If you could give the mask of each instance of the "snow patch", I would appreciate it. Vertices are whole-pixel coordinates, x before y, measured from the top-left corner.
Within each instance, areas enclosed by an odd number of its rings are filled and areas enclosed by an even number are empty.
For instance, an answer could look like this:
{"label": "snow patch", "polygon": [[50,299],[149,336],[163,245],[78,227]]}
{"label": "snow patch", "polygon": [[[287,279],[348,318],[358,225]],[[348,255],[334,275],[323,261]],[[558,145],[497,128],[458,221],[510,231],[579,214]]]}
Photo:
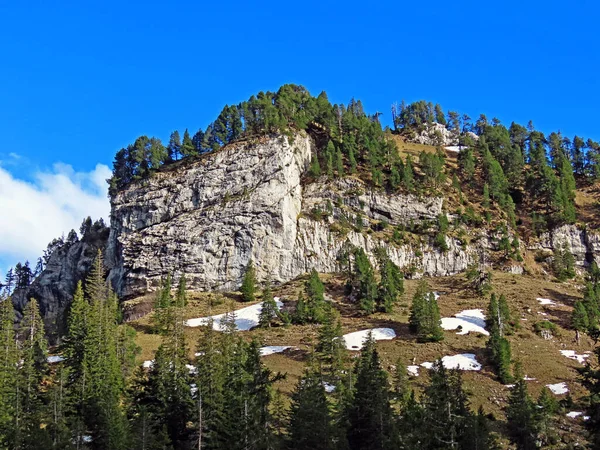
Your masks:
{"label": "snow patch", "polygon": [[[259,316],[262,309],[262,302],[234,311],[235,317],[235,321],[238,331],[247,331],[259,325]],[[213,322],[213,329],[221,332],[221,322],[227,313],[207,317],[190,319],[186,321],[186,326],[191,327],[195,327],[207,325],[212,318]],[[277,296],[275,299],[278,310],[284,305]]]}
{"label": "snow patch", "polygon": [[535,381],[536,379],[537,378],[530,377],[529,378],[526,374],[523,379],[525,381]]}
{"label": "snow patch", "polygon": [[153,360],[146,360],[148,361],[144,361],[142,365],[144,367],[142,368],[148,369],[152,367],[154,362]]}
{"label": "snow patch", "polygon": [[448,151],[454,152],[458,152],[457,153],[461,151],[461,149],[465,149],[468,147],[464,146],[447,146],[444,148]]}
{"label": "snow patch", "polygon": [[415,377],[419,376],[419,370],[420,366],[416,365],[409,365],[408,367],[407,365],[407,370],[410,375]]}
{"label": "snow patch", "polygon": [[566,416],[570,418],[576,418],[583,415],[583,412],[577,411],[572,411],[566,414]]}
{"label": "snow patch", "polygon": [[327,393],[331,393],[331,392],[335,391],[336,387],[333,385],[326,382],[322,382],[324,388]]}
{"label": "snow patch", "polygon": [[53,356],[50,356],[47,358],[47,362],[51,364],[58,363],[64,361],[64,357],[57,355]]}
{"label": "snow patch", "polygon": [[266,346],[260,348],[260,356],[268,356],[276,353],[280,353],[283,352],[288,349],[292,347],[288,346]]}
{"label": "snow patch", "polygon": [[[476,354],[464,353],[466,354],[459,354],[451,356],[444,356],[442,359],[442,363],[445,368],[450,369],[456,369],[470,371],[478,371],[482,368],[481,364],[476,361]],[[420,365],[430,370],[433,366],[433,362],[425,362]]]}
{"label": "snow patch", "polygon": [[576,360],[577,361],[581,364],[585,364],[585,359],[589,357],[589,354],[577,354],[575,351],[571,350],[561,350],[560,353],[564,356],[570,359]]}
{"label": "snow patch", "polygon": [[371,329],[363,330],[343,335],[343,337],[347,350],[360,350],[363,346],[368,337],[369,333],[371,333],[373,340],[377,341],[382,340],[390,340],[396,337],[396,334],[394,330],[390,328],[375,328]]}
{"label": "snow patch", "polygon": [[556,395],[560,395],[565,394],[569,392],[569,390],[566,383],[564,382],[560,382],[562,383],[550,384],[546,385],[550,390],[550,391]]}
{"label": "snow patch", "polygon": [[461,335],[465,335],[471,332],[477,332],[485,335],[489,335],[489,332],[485,330],[485,317],[481,309],[475,309],[471,310],[465,310],[459,313],[455,314],[455,316],[450,318],[441,318],[441,325],[444,330],[457,330],[460,326],[461,330],[456,334]]}
{"label": "snow patch", "polygon": [[546,298],[537,298],[537,300],[540,304],[541,305],[557,305],[553,300]]}

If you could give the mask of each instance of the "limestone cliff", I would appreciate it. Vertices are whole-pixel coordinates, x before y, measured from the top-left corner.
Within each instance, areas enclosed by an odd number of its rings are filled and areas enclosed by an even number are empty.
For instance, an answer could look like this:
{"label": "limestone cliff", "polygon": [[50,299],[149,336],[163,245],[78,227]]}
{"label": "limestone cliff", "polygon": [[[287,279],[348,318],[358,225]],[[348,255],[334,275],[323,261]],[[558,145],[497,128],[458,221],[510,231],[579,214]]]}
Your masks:
{"label": "limestone cliff", "polygon": [[[434,219],[442,212],[443,200],[439,198],[420,198],[410,195],[390,195],[365,188],[359,180],[351,179],[306,184],[303,180],[311,159],[313,143],[308,135],[297,135],[292,138],[275,136],[252,142],[244,141],[187,163],[182,167],[158,172],[148,179],[133,184],[112,197],[111,228],[106,257],[110,280],[120,296],[127,297],[152,289],[169,270],[186,274],[190,287],[197,289],[234,289],[238,287],[245,267],[250,259],[254,260],[260,280],[268,277],[277,282],[287,281],[314,268],[322,273],[340,270],[339,258],[344,251],[346,242],[363,247],[371,257],[378,246],[384,247],[396,263],[427,275],[448,275],[464,270],[476,252],[473,248],[448,238],[449,251],[442,253],[425,242],[416,245],[389,245],[373,235],[351,229],[342,233],[331,225],[342,215],[355,215],[395,224]],[[314,211],[330,207],[331,215],[315,217]]]}

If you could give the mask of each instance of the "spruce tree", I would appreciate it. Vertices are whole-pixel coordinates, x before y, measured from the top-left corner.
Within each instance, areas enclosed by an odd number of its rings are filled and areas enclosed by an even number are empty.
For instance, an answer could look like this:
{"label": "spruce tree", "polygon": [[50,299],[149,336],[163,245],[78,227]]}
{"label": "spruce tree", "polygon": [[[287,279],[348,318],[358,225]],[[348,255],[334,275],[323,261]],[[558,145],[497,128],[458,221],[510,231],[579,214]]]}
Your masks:
{"label": "spruce tree", "polygon": [[18,377],[20,396],[18,406],[20,410],[19,437],[18,441],[26,448],[36,445],[44,438],[41,426],[43,422],[42,413],[43,398],[42,382],[47,374],[47,342],[45,337],[44,326],[36,299],[31,299],[24,310],[19,332],[22,342],[22,346],[20,354],[21,360]]}
{"label": "spruce tree", "polygon": [[321,364],[321,371],[327,382],[334,385],[338,385],[341,381],[342,373],[344,366],[346,353],[339,314],[331,305],[326,310],[324,319],[318,333],[318,341],[315,349]]}
{"label": "spruce tree", "polygon": [[173,322],[170,316],[174,310],[172,308],[173,300],[171,292],[172,286],[172,278],[170,273],[168,273],[165,279],[161,281],[161,285],[156,294],[152,319],[154,327],[154,331],[159,334],[165,334],[169,332],[168,326]]}
{"label": "spruce tree", "polygon": [[15,435],[15,421],[19,416],[19,412],[15,410],[20,392],[17,369],[20,358],[17,345],[17,341],[14,328],[14,309],[10,298],[1,298],[0,301],[0,448],[8,448],[13,447]]}
{"label": "spruce tree", "polygon": [[393,308],[398,299],[404,292],[403,276],[397,265],[392,262],[386,252],[380,260],[381,278],[378,289],[378,296],[376,301],[377,309],[384,312],[389,313],[393,311]]}
{"label": "spruce tree", "polygon": [[386,372],[382,369],[379,358],[372,336],[369,335],[354,369],[356,381],[353,391],[354,395],[347,414],[349,425],[347,432],[347,437],[350,449],[355,450],[371,449],[375,450],[396,448],[394,444],[394,437],[393,414],[390,402],[390,394]]}
{"label": "spruce tree", "polygon": [[418,342],[437,342],[443,340],[444,335],[441,326],[439,307],[433,293],[429,291],[429,285],[423,280],[419,285],[414,295],[409,318],[409,329],[416,334]]}
{"label": "spruce tree", "polygon": [[572,317],[572,327],[578,332],[587,332],[590,324],[588,314],[583,302],[581,301],[576,301],[573,308]]}
{"label": "spruce tree", "polygon": [[354,255],[355,259],[354,264],[354,273],[353,277],[356,288],[357,299],[361,310],[368,314],[372,314],[375,310],[378,293],[378,287],[375,279],[375,275],[373,267],[366,254],[362,248],[356,248]]}
{"label": "spruce tree", "polygon": [[519,449],[528,450],[532,450],[538,448],[536,442],[535,417],[535,406],[530,398],[525,380],[519,366],[517,366],[515,373],[516,381],[514,386],[511,391],[506,412],[508,423],[508,427],[512,442],[516,444]]}
{"label": "spruce tree", "polygon": [[242,294],[242,301],[247,302],[251,302],[255,300],[256,286],[257,282],[255,269],[252,260],[250,260],[245,270],[242,283],[240,290]]}
{"label": "spruce tree", "polygon": [[259,327],[263,328],[270,327],[277,317],[278,310],[276,302],[275,302],[271,288],[270,280],[267,280],[264,290],[263,290],[261,310],[259,314]]}
{"label": "spruce tree", "polygon": [[434,364],[430,373],[430,382],[425,390],[423,403],[425,420],[428,430],[424,438],[427,443],[425,448],[464,448],[468,435],[468,428],[472,415],[469,408],[468,398],[462,386],[462,376],[458,369],[449,370],[445,368],[441,360],[437,360]]}
{"label": "spruce tree", "polygon": [[332,420],[330,408],[320,374],[312,370],[307,370],[297,384],[295,390],[292,394],[290,412],[290,419],[288,433],[288,447],[300,450],[329,450],[335,448],[333,442]]}

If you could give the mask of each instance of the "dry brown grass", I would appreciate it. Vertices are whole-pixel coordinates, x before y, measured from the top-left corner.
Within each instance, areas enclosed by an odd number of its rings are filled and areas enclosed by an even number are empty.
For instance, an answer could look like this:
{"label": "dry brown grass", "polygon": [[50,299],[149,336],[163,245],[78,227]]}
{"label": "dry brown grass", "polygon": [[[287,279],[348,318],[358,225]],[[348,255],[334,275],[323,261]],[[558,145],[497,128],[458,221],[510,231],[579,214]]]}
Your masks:
{"label": "dry brown grass", "polygon": [[[493,281],[495,292],[506,295],[518,329],[510,338],[514,357],[520,361],[526,374],[537,380],[528,382],[532,395],[537,396],[544,385],[564,381],[568,383],[572,398],[576,401],[585,393],[578,381],[576,369],[580,364],[561,355],[559,351],[564,349],[575,350],[579,353],[592,350],[594,344],[584,336],[579,346],[574,342],[574,332],[568,329],[573,302],[580,296],[577,285],[570,283],[558,283],[538,277],[495,272]],[[409,304],[419,281],[410,279],[405,282],[406,291],[392,314],[379,313],[369,316],[360,314],[344,295],[344,278],[328,274],[323,276],[327,294],[340,312],[344,333],[372,327],[390,327],[398,334],[396,340],[377,342],[384,367],[391,372],[398,359],[407,365],[431,361],[443,356],[461,353],[474,353],[484,368],[481,372],[464,372],[465,387],[469,390],[473,407],[483,406],[486,411],[500,418],[510,391],[498,381],[486,358],[485,349],[486,337],[478,334],[461,336],[452,331],[446,331],[444,341],[437,343],[418,344],[408,330]],[[264,362],[273,371],[287,374],[286,378],[278,383],[278,389],[287,394],[292,391],[302,373],[306,361],[317,336],[317,326],[288,326],[266,329],[256,329],[241,334],[246,339],[256,338],[266,345],[288,345],[296,347],[283,353],[265,357]],[[485,311],[488,301],[469,290],[463,274],[450,277],[426,279],[432,289],[441,293],[439,303],[442,317],[449,317],[465,309],[481,308]],[[185,317],[190,318],[222,313],[231,308],[238,309],[248,305],[237,301],[237,294],[192,293]],[[132,323],[138,332],[137,342],[142,348],[140,361],[151,359],[161,339],[150,332],[150,315]],[[289,306],[293,305],[304,280],[298,279],[275,288],[275,293]],[[545,340],[536,334],[534,328],[535,323],[545,319],[555,322],[560,333],[551,340]],[[200,332],[199,328],[186,328],[191,359]],[[411,384],[419,391],[427,382],[426,369],[421,369],[419,377],[411,379]],[[537,297],[551,298],[563,306],[543,307],[536,301]],[[355,356],[357,352],[349,352],[349,357]]]}

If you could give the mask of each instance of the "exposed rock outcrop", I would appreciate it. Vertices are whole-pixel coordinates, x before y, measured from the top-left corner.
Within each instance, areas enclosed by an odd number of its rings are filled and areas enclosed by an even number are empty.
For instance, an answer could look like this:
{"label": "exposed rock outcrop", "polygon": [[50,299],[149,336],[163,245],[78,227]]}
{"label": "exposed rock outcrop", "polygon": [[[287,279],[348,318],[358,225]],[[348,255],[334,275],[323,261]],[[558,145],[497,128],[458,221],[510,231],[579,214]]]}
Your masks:
{"label": "exposed rock outcrop", "polygon": [[534,249],[552,251],[566,244],[567,249],[573,254],[576,264],[580,266],[584,266],[594,261],[600,265],[600,236],[596,233],[580,228],[575,225],[564,225],[554,229],[550,232],[542,234],[538,242],[529,248]]}
{"label": "exposed rock outcrop", "polygon": [[[249,259],[255,262],[258,277],[280,282],[289,280],[314,268],[321,272],[332,272],[340,269],[339,259],[346,249],[346,242],[364,248],[372,258],[377,247],[384,247],[397,264],[428,275],[448,275],[464,270],[475,253],[475,249],[448,238],[448,252],[440,252],[427,242],[403,246],[389,245],[379,238],[354,230],[332,230],[333,217],[345,214],[397,224],[436,219],[442,212],[443,199],[387,194],[366,189],[359,180],[345,179],[332,183],[320,182],[304,185],[302,180],[311,159],[313,142],[307,135],[296,135],[292,140],[280,135],[257,142],[242,142],[188,163],[182,169],[161,171],[145,181],[135,183],[112,198],[111,230],[106,261],[110,269],[110,280],[120,296],[128,297],[153,289],[167,272],[185,273],[190,287],[197,289],[236,289]],[[324,210],[330,207],[331,215],[314,217],[315,209]]]}
{"label": "exposed rock outcrop", "polygon": [[65,331],[66,321],[66,312],[71,304],[73,295],[78,281],[85,279],[97,254],[98,250],[104,250],[108,237],[108,227],[91,232],[78,241],[61,245],[52,252],[42,273],[27,288],[15,290],[11,297],[19,320],[20,315],[31,298],[35,298],[38,302],[46,326],[46,330],[52,342]]}

